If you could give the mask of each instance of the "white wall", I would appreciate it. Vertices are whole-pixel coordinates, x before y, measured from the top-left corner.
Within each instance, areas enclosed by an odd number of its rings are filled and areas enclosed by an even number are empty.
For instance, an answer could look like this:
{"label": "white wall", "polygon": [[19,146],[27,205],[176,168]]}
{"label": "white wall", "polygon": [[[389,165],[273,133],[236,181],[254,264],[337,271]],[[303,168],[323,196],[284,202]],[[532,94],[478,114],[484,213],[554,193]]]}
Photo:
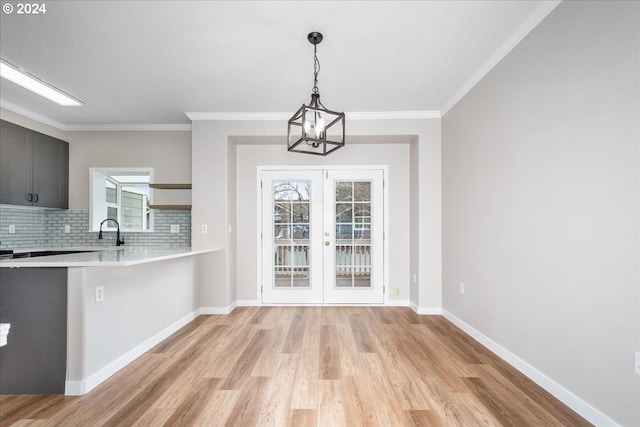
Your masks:
{"label": "white wall", "polygon": [[[76,394],[85,393],[163,339],[195,317],[199,306],[195,281],[195,267],[201,255],[125,267],[101,267],[69,268],[68,281],[68,346],[67,393]],[[98,285],[104,287],[104,302],[95,303],[95,289]]]}
{"label": "white wall", "polygon": [[[236,252],[246,249],[239,245],[234,249],[238,224],[230,206],[240,192],[240,187],[232,194],[239,171],[235,175],[232,169],[241,162],[232,160],[242,152],[242,144],[234,147],[235,141],[251,138],[279,138],[282,142],[280,148],[282,161],[287,162],[287,157],[297,155],[286,152],[286,121],[248,120],[195,120],[192,124],[192,181],[193,185],[192,234],[192,244],[194,248],[222,247],[222,251],[210,255],[209,262],[202,263],[198,275],[201,281],[200,288],[202,305],[208,312],[224,312],[235,304],[237,283],[231,281],[235,273],[240,270],[240,260],[236,258]],[[418,199],[407,205],[406,209],[416,208],[416,212],[410,212],[410,222],[418,227],[409,231],[416,236],[409,241],[411,255],[409,263],[410,276],[416,274],[418,280],[410,285],[411,304],[419,312],[439,312],[441,305],[441,218],[440,119],[398,119],[393,120],[347,120],[347,139],[354,136],[375,138],[398,136],[409,137],[418,145],[413,150],[418,158],[410,163],[419,169],[410,175],[416,180],[410,182],[410,193]],[[350,152],[345,147],[320,162],[340,162],[339,157]],[[248,278],[236,278],[242,282],[242,294],[236,298],[256,298],[248,293]],[[200,232],[202,224],[207,224],[208,233]],[[232,225],[233,233],[228,232],[228,225]],[[255,241],[250,249],[255,251]]]}
{"label": "white wall", "polygon": [[[191,183],[191,133],[184,131],[103,131],[99,132],[67,132],[64,139],[69,143],[69,209],[89,209],[89,167],[152,167],[154,181],[158,183]],[[153,204],[190,204],[191,194],[187,191],[153,190]]]}
{"label": "white wall", "polygon": [[[443,118],[443,307],[448,311],[529,364],[593,408],[586,410],[593,420],[608,424],[606,416],[624,425],[640,425],[640,377],[634,373],[634,350],[640,350],[639,260],[639,150],[640,2],[563,2]],[[465,294],[457,292],[460,281],[465,283]]]}
{"label": "white wall", "polygon": [[256,237],[259,233],[257,226],[257,166],[320,165],[389,165],[389,174],[387,181],[389,192],[389,281],[384,283],[388,289],[399,289],[399,297],[390,292],[389,299],[409,302],[410,235],[409,208],[410,185],[409,174],[409,143],[378,144],[352,143],[327,158],[286,152],[286,148],[283,144],[275,145],[237,145],[237,164],[236,171],[237,193],[236,225],[238,224],[236,236],[237,252],[237,299],[242,300],[258,300],[257,287],[261,277],[257,269],[257,255]]}

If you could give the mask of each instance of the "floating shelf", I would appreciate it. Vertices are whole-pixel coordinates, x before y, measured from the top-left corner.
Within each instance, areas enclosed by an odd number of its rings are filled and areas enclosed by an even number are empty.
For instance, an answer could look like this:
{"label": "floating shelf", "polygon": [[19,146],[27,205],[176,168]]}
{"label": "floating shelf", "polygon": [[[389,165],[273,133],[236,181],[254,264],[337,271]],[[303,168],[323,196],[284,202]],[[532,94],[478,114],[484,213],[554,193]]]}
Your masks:
{"label": "floating shelf", "polygon": [[[188,184],[184,183],[182,184],[170,183],[150,183],[148,187],[156,189],[173,190],[192,190],[192,184]],[[189,204],[153,204],[149,205],[149,209],[175,210],[190,210],[192,206]]]}
{"label": "floating shelf", "polygon": [[151,184],[150,182],[149,186],[150,188],[161,189],[192,189],[192,184],[163,184],[159,183]]}
{"label": "floating shelf", "polygon": [[192,205],[163,205],[153,204],[148,206],[151,209],[172,210],[190,210],[192,207]]}

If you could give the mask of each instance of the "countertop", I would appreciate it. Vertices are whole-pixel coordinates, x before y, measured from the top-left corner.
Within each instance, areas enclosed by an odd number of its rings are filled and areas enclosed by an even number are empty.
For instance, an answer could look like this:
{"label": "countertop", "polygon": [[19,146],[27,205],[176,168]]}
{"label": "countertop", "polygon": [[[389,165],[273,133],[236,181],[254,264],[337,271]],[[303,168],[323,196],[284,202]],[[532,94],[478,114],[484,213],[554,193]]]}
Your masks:
{"label": "countertop", "polygon": [[[212,252],[221,250],[218,248],[212,248],[197,250],[189,248],[149,248],[120,246],[122,247],[104,248],[106,247],[94,248],[81,247],[77,248],[40,248],[36,250],[80,250],[93,252],[86,252],[38,257],[0,260],[0,267],[18,268],[23,267],[123,267],[178,258]],[[17,249],[15,253],[36,251],[34,249]]]}

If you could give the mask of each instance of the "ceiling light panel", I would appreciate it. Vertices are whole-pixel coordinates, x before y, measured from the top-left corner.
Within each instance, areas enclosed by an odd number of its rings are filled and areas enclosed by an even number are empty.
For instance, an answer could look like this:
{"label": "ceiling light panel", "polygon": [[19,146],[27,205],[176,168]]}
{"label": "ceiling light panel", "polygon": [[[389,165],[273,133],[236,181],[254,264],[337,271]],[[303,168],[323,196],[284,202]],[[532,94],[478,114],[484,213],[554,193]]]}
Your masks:
{"label": "ceiling light panel", "polygon": [[4,61],[0,61],[0,77],[6,79],[62,106],[81,106],[83,103],[35,77],[28,74],[22,71],[18,68]]}

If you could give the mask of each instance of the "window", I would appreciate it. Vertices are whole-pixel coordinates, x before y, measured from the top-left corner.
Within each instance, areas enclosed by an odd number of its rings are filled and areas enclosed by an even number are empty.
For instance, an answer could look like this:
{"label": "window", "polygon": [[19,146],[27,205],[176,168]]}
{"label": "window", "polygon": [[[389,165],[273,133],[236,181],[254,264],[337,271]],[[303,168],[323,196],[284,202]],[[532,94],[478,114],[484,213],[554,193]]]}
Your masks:
{"label": "window", "polygon": [[[128,168],[124,169],[114,168],[107,169],[101,168],[90,168],[91,190],[91,202],[90,213],[91,231],[99,231],[100,223],[107,218],[115,219],[120,225],[120,231],[149,231],[153,230],[152,212],[149,207],[151,195],[149,186],[152,176],[152,168]],[[116,224],[111,221],[103,223],[102,230],[116,230]]]}

